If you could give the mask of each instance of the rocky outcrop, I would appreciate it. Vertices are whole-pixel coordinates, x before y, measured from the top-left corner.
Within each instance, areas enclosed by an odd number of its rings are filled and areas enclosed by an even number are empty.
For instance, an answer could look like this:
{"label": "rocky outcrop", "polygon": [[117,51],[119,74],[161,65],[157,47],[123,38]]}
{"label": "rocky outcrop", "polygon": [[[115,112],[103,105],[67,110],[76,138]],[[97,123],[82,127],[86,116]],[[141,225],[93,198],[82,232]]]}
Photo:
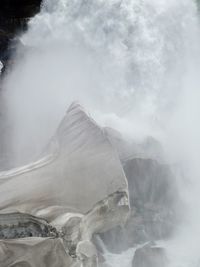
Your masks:
{"label": "rocky outcrop", "polygon": [[41,238],[26,238],[28,239],[5,240],[0,240],[0,266],[3,267],[52,267],[67,267],[71,266],[75,267],[80,267],[81,265],[77,263],[77,266],[75,260],[67,254],[62,244],[62,240],[58,238],[57,239]]}
{"label": "rocky outcrop", "polygon": [[[10,254],[13,262],[17,261],[16,255],[20,250],[20,243],[21,243],[28,248],[31,239],[36,238],[47,238],[56,239],[57,245],[62,248],[61,251],[65,250],[66,254],[61,257],[66,259],[67,263],[70,255],[71,259],[71,267],[76,261],[79,267],[81,263],[86,267],[94,267],[98,265],[98,255],[97,250],[92,242],[92,238],[94,234],[99,233],[114,227],[126,220],[129,209],[127,193],[120,192],[116,192],[98,203],[89,211],[85,215],[81,214],[71,214],[67,213],[60,217],[59,217],[50,224],[46,221],[40,218],[27,214],[22,213],[0,214],[0,239],[5,240],[0,243],[1,252],[3,252],[1,256],[3,257],[7,254]],[[23,262],[27,266],[34,264],[37,262],[43,266],[53,266],[45,260],[44,254],[38,253],[37,261],[31,260],[25,254]],[[12,249],[8,246],[4,249],[4,245],[6,246],[8,239],[15,240],[15,245],[14,258]],[[52,247],[49,247],[51,243],[47,241],[46,244],[47,248],[46,249],[50,251]],[[36,243],[40,246],[42,240],[38,239]],[[37,247],[33,246],[33,250],[37,250]],[[60,265],[60,260],[58,257],[57,261]],[[3,264],[2,266],[8,266]]]}
{"label": "rocky outcrop", "polygon": [[157,160],[160,162],[164,161],[163,160],[163,152],[161,144],[155,139],[153,137],[149,136],[146,138],[140,143],[136,142],[135,141],[130,139],[128,140],[124,139],[122,135],[116,130],[109,127],[105,127],[104,130],[105,134],[113,146],[113,147],[117,152],[122,163],[123,164],[129,160],[132,159],[137,158],[152,159]]}
{"label": "rocky outcrop", "polygon": [[55,205],[63,207],[68,212],[74,211],[76,212],[85,213],[92,208],[94,204],[111,194],[117,191],[127,190],[128,185],[121,165],[117,155],[110,144],[103,131],[87,114],[79,105],[73,103],[66,114],[49,146],[47,155],[43,154],[43,158],[32,164],[6,172],[0,174],[0,208],[7,210],[11,208],[23,212],[31,213],[33,215],[37,215],[40,210]]}
{"label": "rocky outcrop", "polygon": [[143,247],[136,250],[133,260],[132,265],[132,267],[163,267],[167,266],[168,262],[168,260],[164,249],[160,247],[155,247],[147,245]]}
{"label": "rocky outcrop", "polygon": [[0,214],[0,239],[12,239],[28,237],[57,237],[58,233],[54,227],[53,227],[44,220],[30,215],[29,214],[19,213],[12,213],[10,214]]}
{"label": "rocky outcrop", "polygon": [[173,203],[175,202],[175,196],[177,195],[175,191],[175,179],[169,165],[161,164],[154,160],[150,159],[144,159],[136,158],[127,161],[124,165],[124,169],[128,182],[130,195],[130,199],[131,205],[135,207],[138,211],[142,209],[156,210],[162,210],[163,208],[167,209],[173,207]]}
{"label": "rocky outcrop", "polygon": [[177,220],[177,210],[179,201],[175,178],[169,166],[164,164],[159,163],[155,160],[149,159],[134,158],[126,161],[123,166],[128,182],[131,211],[125,227],[118,227],[100,236],[101,237],[110,251],[117,253],[139,244],[142,244],[149,241],[153,241],[168,238],[174,231]]}
{"label": "rocky outcrop", "polygon": [[[13,249],[9,246],[2,255],[11,254],[12,261],[11,267],[20,256],[22,243],[28,251],[30,239],[42,236],[57,239],[56,244],[63,247],[65,252],[66,262],[70,262],[68,266],[81,266],[93,267],[97,266],[97,253],[92,241],[93,235],[109,230],[126,221],[129,211],[128,185],[118,156],[103,131],[81,106],[74,102],[70,107],[47,148],[42,155],[41,159],[26,166],[0,173],[0,206],[1,210],[0,221],[0,235],[5,239],[9,239],[11,229],[12,237],[16,239]],[[51,265],[44,254],[38,252],[37,261],[24,255],[22,262],[20,258],[19,264],[29,266],[66,266],[60,265],[60,261],[57,257],[58,265]],[[38,239],[32,249],[37,251],[44,241]],[[52,241],[45,240],[46,247],[45,251],[51,251]],[[2,247],[7,246],[7,241],[2,242]],[[18,240],[19,237],[28,237],[28,239]],[[5,223],[1,224],[3,218]],[[44,218],[48,223],[41,219]],[[33,265],[37,263],[42,265]]]}

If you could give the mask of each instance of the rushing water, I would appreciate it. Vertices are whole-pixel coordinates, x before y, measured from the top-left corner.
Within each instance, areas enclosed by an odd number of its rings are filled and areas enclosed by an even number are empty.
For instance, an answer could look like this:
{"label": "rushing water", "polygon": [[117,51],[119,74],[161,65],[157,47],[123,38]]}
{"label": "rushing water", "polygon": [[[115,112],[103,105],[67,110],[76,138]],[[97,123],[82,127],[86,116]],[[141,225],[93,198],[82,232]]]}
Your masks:
{"label": "rushing water", "polygon": [[[60,0],[46,0],[43,4],[42,11],[29,22],[29,31],[21,36],[21,44],[19,48],[17,62],[5,82],[9,114],[13,124],[14,142],[14,152],[19,162],[37,154],[43,144],[49,137],[68,106],[73,100],[78,100],[91,111],[100,122],[122,129],[126,129],[127,134],[139,138],[149,133],[156,134],[166,126],[171,117],[190,74],[191,66],[197,58],[193,56],[198,48],[197,35],[197,20],[195,3],[190,0],[144,0],[105,1],[79,0],[74,1]],[[25,154],[16,152],[23,148]],[[48,116],[52,122],[47,124]]]}
{"label": "rushing water", "polygon": [[[199,23],[196,2],[191,0],[44,0],[41,12],[30,21],[28,31],[20,37],[20,43],[16,57],[16,62],[4,81],[5,95],[7,103],[8,114],[13,126],[13,151],[15,164],[19,165],[36,157],[51,135],[67,107],[74,100],[80,101],[93,115],[102,124],[111,126],[123,132],[125,136],[131,137],[139,140],[150,134],[161,140],[166,148],[167,161],[182,160],[187,162],[188,170],[186,176],[190,186],[186,188],[181,182],[180,188],[185,204],[185,217],[190,219],[183,224],[173,240],[168,242],[169,254],[172,267],[197,267],[199,259],[199,236],[200,214],[196,211],[199,207],[200,184],[198,180],[200,172],[199,168],[198,153],[200,147],[199,136],[200,129],[198,121],[200,112],[199,103],[200,94],[198,86],[200,81],[199,68],[200,45],[199,38]],[[130,251],[117,256],[107,254],[108,262],[115,267],[120,266],[116,262],[126,261]],[[123,264],[123,267],[131,266],[129,262]]]}

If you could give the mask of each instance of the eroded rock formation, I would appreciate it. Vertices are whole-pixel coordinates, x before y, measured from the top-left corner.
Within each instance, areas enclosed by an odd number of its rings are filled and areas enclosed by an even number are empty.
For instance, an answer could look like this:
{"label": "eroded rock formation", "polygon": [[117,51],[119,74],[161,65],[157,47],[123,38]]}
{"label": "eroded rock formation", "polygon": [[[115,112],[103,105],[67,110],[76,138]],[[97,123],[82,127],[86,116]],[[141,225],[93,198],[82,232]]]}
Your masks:
{"label": "eroded rock formation", "polygon": [[[0,221],[0,233],[3,239],[15,238],[15,241],[1,241],[3,258],[10,253],[9,259],[11,266],[58,266],[66,266],[61,264],[66,260],[67,266],[80,266],[95,267],[98,263],[97,253],[91,239],[94,234],[103,232],[125,222],[129,212],[128,184],[118,156],[101,128],[91,119],[80,105],[74,103],[69,108],[55,135],[48,146],[41,159],[27,166],[0,173],[0,206],[1,210]],[[63,247],[52,263],[47,259],[47,255],[55,247]],[[29,258],[29,247],[34,243],[32,249],[38,251],[37,261],[34,258],[35,251]],[[38,248],[45,244],[45,253],[39,253]],[[24,245],[27,255],[21,255],[21,249]],[[8,260],[2,263],[2,267],[8,266]],[[20,240],[19,237],[27,237]],[[52,242],[52,238],[58,240]],[[58,264],[54,265],[57,260]],[[61,255],[61,259],[57,258]]]}
{"label": "eroded rock formation", "polygon": [[131,211],[126,224],[123,228],[118,227],[102,235],[101,236],[107,247],[111,252],[119,253],[138,244],[142,244],[146,242],[169,238],[173,233],[177,224],[177,215],[178,205],[180,205],[176,183],[176,179],[169,165],[161,163],[153,159],[143,158],[133,158],[135,157],[123,161],[123,166],[128,182]]}
{"label": "eroded rock formation", "polygon": [[12,239],[30,237],[58,237],[58,231],[44,220],[28,214],[22,213],[12,213],[8,214],[0,214],[0,239]]}

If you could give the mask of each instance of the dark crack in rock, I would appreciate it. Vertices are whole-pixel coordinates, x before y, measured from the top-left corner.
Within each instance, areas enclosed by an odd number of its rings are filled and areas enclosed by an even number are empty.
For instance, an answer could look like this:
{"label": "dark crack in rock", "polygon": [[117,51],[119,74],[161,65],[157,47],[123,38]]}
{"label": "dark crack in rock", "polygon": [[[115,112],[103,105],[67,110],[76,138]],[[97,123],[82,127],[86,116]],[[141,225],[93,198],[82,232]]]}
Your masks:
{"label": "dark crack in rock", "polygon": [[29,237],[58,237],[58,233],[56,229],[49,224],[43,219],[41,219],[31,215],[22,213],[11,213],[9,214],[0,214],[0,239],[13,239]]}

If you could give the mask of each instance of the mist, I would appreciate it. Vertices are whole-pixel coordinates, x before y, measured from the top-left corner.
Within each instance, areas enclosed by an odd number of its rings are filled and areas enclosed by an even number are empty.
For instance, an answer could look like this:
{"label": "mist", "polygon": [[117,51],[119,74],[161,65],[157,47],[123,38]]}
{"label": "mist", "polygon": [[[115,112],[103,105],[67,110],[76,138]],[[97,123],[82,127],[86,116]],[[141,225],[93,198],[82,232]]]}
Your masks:
{"label": "mist", "polygon": [[200,140],[200,126],[199,121],[200,107],[199,103],[200,95],[199,87],[200,81],[200,32],[199,17],[196,2],[191,0],[113,0],[107,1],[77,0],[73,1],[63,0],[45,0],[42,5],[41,12],[29,21],[28,30],[20,36],[16,54],[14,56],[14,65],[7,72],[3,80],[4,98],[6,102],[6,112],[11,125],[12,162],[13,166],[19,166],[30,162],[36,159],[53,135],[56,128],[70,104],[74,101],[81,103],[101,126],[109,126],[119,131],[125,139],[140,143],[148,136],[152,136],[161,143],[165,153],[165,162],[172,164],[179,164],[183,175],[177,178],[182,204],[182,221],[173,237],[165,242],[171,267],[200,267],[199,247],[200,237],[200,206],[199,202],[200,188],[200,164],[199,160]]}
{"label": "mist", "polygon": [[[13,145],[19,144],[13,152],[21,151],[20,157],[29,159],[32,155],[36,156],[41,147],[49,138],[69,104],[73,101],[78,101],[89,109],[104,124],[121,124],[123,129],[127,128],[130,136],[138,132],[137,136],[148,134],[152,131],[159,131],[164,126],[162,116],[167,114],[174,108],[177,98],[180,93],[183,74],[187,59],[184,58],[190,46],[187,35],[191,38],[191,28],[194,32],[194,21],[195,5],[189,1],[167,1],[122,1],[112,1],[107,4],[103,1],[96,2],[88,1],[84,2],[78,1],[71,3],[67,1],[44,1],[42,11],[29,22],[29,30],[20,37],[20,44],[16,57],[15,64],[5,80],[4,84],[9,116],[12,121],[14,140]],[[128,127],[124,127],[123,118],[131,121]],[[28,150],[31,156],[24,155]],[[193,40],[190,41],[193,47]]]}

